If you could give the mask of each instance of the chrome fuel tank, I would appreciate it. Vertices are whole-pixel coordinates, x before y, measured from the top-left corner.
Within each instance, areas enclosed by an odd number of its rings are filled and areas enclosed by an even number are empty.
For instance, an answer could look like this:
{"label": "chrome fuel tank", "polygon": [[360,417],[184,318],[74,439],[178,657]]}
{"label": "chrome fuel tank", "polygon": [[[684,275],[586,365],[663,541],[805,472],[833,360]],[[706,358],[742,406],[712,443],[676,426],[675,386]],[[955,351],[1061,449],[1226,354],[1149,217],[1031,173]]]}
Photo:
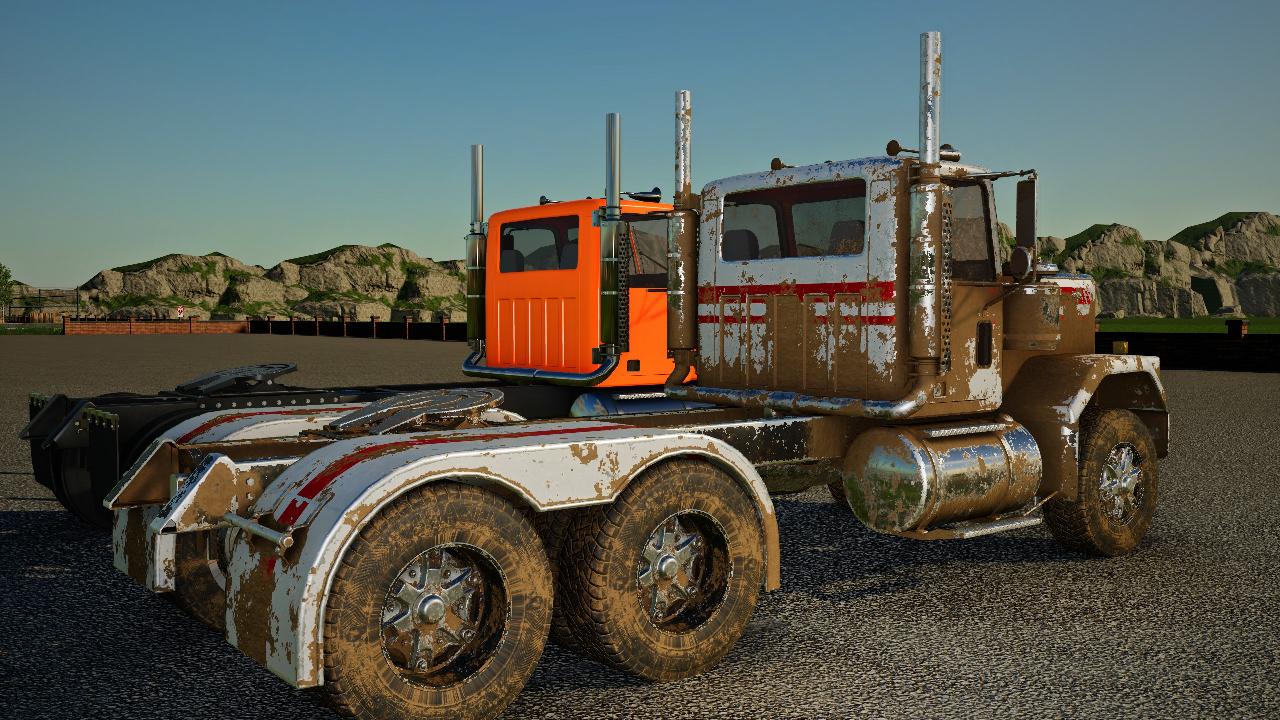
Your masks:
{"label": "chrome fuel tank", "polygon": [[846,459],[844,479],[848,498],[857,517],[871,529],[888,533],[920,532],[944,523],[984,518],[1022,506],[1034,497],[1042,475],[1041,455],[1033,436],[1022,426],[1005,415],[988,420],[874,428],[859,435],[850,448]]}

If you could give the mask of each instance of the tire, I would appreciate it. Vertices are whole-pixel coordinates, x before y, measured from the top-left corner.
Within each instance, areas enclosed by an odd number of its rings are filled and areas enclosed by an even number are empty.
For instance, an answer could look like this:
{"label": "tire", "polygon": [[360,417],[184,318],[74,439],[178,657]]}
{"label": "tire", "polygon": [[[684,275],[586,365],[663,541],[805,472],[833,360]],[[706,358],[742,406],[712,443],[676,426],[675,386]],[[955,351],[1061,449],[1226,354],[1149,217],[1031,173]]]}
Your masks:
{"label": "tire", "polygon": [[848,499],[843,481],[837,481],[828,484],[827,487],[835,503],[839,509],[848,514],[852,514],[852,509]]}
{"label": "tire", "polygon": [[[363,718],[490,718],[501,712],[522,690],[543,651],[550,623],[552,586],[550,569],[540,540],[529,518],[511,502],[480,488],[441,482],[415,490],[391,503],[364,527],[337,568],[324,621],[325,687],[338,712]],[[425,638],[430,643],[424,653],[418,643]]]}
{"label": "tire", "polygon": [[586,513],[569,510],[540,515],[541,535],[551,567],[554,586],[554,604],[549,639],[558,646],[573,653],[586,656],[586,650],[577,636],[575,629],[582,622],[568,616],[572,610],[565,594],[566,590],[564,580],[566,576],[565,565],[567,561],[565,548],[570,546],[569,539],[574,533],[580,519]]}
{"label": "tire", "polygon": [[[673,681],[696,675],[721,661],[744,632],[760,593],[764,561],[763,535],[754,501],[736,480],[706,462],[675,459],[648,470],[628,486],[614,503],[585,512],[574,529],[562,574],[567,616],[586,656],[651,681]],[[674,586],[697,587],[697,591],[682,598]]]}
{"label": "tire", "polygon": [[[1044,517],[1049,530],[1057,541],[1068,549],[1095,556],[1121,556],[1134,550],[1147,532],[1152,521],[1158,493],[1158,471],[1156,447],[1149,431],[1137,416],[1126,410],[1088,410],[1081,421],[1076,500],[1054,498],[1045,503]],[[1124,471],[1126,453],[1130,459],[1130,471]]]}
{"label": "tire", "polygon": [[221,531],[214,531],[178,533],[175,539],[176,573],[174,591],[163,595],[180,608],[206,626],[221,631],[225,630],[225,609],[226,605],[225,574],[219,562],[221,551]]}

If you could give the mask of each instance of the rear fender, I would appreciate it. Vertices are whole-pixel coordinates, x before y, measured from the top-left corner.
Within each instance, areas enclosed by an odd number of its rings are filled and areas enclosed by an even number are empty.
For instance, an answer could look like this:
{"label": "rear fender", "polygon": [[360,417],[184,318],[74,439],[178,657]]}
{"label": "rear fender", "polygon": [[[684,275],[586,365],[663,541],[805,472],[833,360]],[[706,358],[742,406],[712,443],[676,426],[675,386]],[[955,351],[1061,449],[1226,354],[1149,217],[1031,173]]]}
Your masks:
{"label": "rear fender", "polygon": [[1044,497],[1056,491],[1063,499],[1075,499],[1077,494],[1078,448],[1081,417],[1089,407],[1132,410],[1151,431],[1160,458],[1168,455],[1169,425],[1167,399],[1159,375],[1159,358],[1152,356],[1102,354],[1040,356],[1030,359],[1023,365],[1005,397],[1002,409],[1027,428],[1033,435],[1041,451],[1044,472],[1038,496]]}
{"label": "rear fender", "polygon": [[156,440],[172,440],[178,444],[205,443],[293,436],[307,430],[318,430],[344,414],[365,407],[365,402],[306,406],[248,407],[205,413],[182,421],[160,434]]}
{"label": "rear fender", "polygon": [[532,424],[411,436],[366,437],[334,443],[296,462],[256,501],[251,514],[275,529],[292,529],[295,544],[281,560],[269,545],[240,533],[234,543],[229,564],[226,625],[228,641],[293,686],[308,687],[323,684],[323,616],[334,569],[362,527],[387,504],[416,487],[443,479],[491,487],[539,512],[611,502],[639,474],[656,463],[675,457],[699,457],[718,465],[741,483],[755,501],[765,538],[765,589],[775,589],[779,584],[778,531],[773,506],[760,476],[742,454],[722,441],[695,433],[654,431],[595,421]]}

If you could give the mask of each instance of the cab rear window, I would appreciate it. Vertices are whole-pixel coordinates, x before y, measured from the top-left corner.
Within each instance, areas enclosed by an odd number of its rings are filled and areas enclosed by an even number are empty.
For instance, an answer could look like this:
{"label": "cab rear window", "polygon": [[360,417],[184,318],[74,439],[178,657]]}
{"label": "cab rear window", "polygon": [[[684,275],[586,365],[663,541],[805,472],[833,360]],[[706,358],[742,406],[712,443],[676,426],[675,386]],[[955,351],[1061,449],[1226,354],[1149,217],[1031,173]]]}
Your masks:
{"label": "cab rear window", "polygon": [[578,216],[563,216],[505,223],[500,226],[499,249],[499,271],[503,273],[548,270],[576,269],[578,257]]}

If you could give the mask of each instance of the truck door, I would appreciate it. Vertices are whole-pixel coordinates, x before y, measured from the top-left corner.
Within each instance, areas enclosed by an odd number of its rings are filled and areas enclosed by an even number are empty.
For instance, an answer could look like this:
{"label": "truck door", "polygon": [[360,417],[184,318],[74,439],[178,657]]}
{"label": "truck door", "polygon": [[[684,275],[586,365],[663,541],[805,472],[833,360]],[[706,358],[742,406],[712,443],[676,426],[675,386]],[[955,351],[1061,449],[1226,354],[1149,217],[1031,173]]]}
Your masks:
{"label": "truck door", "polygon": [[577,213],[564,216],[502,219],[491,232],[488,259],[488,364],[495,367],[516,367],[578,372],[586,371],[590,348],[582,344],[580,336],[584,323],[594,323],[598,313],[582,318],[584,296],[595,302],[594,289],[583,287],[585,274],[579,273],[579,238],[581,219]]}

